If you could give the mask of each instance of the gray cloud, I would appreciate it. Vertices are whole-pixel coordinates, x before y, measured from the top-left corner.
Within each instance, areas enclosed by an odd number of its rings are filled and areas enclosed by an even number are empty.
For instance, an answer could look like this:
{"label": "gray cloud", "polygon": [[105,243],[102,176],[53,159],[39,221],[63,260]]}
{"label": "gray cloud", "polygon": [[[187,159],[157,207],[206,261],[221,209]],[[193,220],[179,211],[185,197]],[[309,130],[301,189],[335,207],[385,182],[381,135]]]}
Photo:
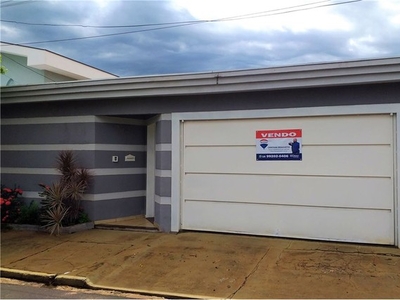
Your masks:
{"label": "gray cloud", "polygon": [[[267,67],[271,66],[382,57],[400,56],[400,24],[392,24],[387,11],[383,11],[378,1],[364,1],[335,7],[335,11],[346,19],[351,25],[351,29],[326,31],[318,28],[318,23],[313,30],[297,31],[287,29],[281,30],[259,31],[240,29],[231,30],[221,29],[221,23],[212,23],[202,24],[99,38],[52,43],[35,44],[31,46],[47,49],[101,69],[123,76],[200,72]],[[2,8],[2,20],[11,20],[38,23],[104,25],[139,24],[159,23],[195,20],[186,10],[176,10],[169,1],[111,1],[105,10],[92,1],[32,1],[26,4],[11,6]],[[98,28],[31,26],[2,22],[2,41],[20,43],[72,38],[144,29],[136,28],[102,29]]]}

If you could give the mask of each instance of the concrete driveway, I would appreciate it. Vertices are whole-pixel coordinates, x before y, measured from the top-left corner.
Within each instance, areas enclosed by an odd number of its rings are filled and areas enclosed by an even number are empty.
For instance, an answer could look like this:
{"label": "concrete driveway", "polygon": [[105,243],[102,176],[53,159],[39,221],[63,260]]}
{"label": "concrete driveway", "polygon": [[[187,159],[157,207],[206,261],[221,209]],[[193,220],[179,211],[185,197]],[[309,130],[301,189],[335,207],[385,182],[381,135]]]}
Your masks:
{"label": "concrete driveway", "polygon": [[390,247],[335,243],[237,235],[191,232],[172,234],[92,229],[83,232],[55,237],[42,232],[12,231],[2,233],[1,260],[2,276],[47,281],[57,284],[79,285],[83,282],[94,288],[103,288],[169,297],[194,298],[327,298],[400,298],[400,249]]}

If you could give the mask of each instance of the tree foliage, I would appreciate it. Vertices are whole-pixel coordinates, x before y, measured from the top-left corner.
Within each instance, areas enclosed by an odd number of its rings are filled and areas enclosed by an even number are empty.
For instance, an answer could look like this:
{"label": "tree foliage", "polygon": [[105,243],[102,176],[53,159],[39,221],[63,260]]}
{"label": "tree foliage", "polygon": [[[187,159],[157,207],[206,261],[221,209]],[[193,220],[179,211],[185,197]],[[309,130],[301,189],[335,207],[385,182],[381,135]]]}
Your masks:
{"label": "tree foliage", "polygon": [[0,66],[1,64],[0,69],[0,73],[3,74],[5,74],[8,70],[2,65],[1,65],[2,60],[2,56],[0,54]]}

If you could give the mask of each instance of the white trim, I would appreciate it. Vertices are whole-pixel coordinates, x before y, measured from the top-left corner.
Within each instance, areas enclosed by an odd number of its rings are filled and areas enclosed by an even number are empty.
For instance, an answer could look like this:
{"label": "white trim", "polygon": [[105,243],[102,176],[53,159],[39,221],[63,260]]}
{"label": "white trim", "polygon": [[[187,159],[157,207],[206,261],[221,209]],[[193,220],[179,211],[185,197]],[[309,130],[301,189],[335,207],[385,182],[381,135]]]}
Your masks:
{"label": "white trim", "polygon": [[[136,190],[138,191],[134,191],[118,192],[113,193],[91,194],[84,194],[83,199],[83,200],[90,201],[100,201],[116,199],[132,198],[139,197],[144,197],[147,191],[143,190]],[[24,191],[21,197],[21,198],[38,199],[42,199],[39,195],[39,191]]]}
{"label": "white trim", "polygon": [[155,196],[155,202],[161,205],[170,205],[171,203],[171,197],[163,197],[156,195]]}
{"label": "white trim", "polygon": [[172,171],[170,170],[164,170],[156,169],[155,172],[155,176],[160,177],[171,177],[172,175]]}
{"label": "white trim", "polygon": [[[105,168],[101,169],[87,169],[95,176],[119,175],[146,174],[146,168]],[[60,175],[60,172],[53,168],[22,168],[4,167],[0,169],[2,174],[30,174],[51,175]]]}
{"label": "white trim", "polygon": [[156,151],[171,151],[172,149],[172,148],[171,144],[156,144]]}
{"label": "white trim", "polygon": [[36,144],[17,144],[15,145],[1,145],[1,150],[4,151],[60,151],[64,150],[87,151],[93,151],[97,150],[104,151],[142,151],[146,151],[147,147],[146,145],[138,145],[104,144]]}
{"label": "white trim", "polygon": [[[183,158],[181,158],[181,149],[183,142],[181,139],[181,122],[187,120],[215,120],[244,119],[267,118],[300,117],[343,115],[378,114],[393,114],[400,115],[400,104],[385,104],[363,105],[321,107],[279,109],[259,110],[235,111],[201,112],[172,113],[172,160],[171,215],[171,230],[175,232],[180,231],[181,215],[181,172],[180,167],[183,162]],[[395,207],[397,208],[395,232],[396,238],[394,244],[400,248],[400,221],[399,196],[397,192],[394,196]],[[396,135],[397,143],[397,166],[400,166],[400,122],[397,122],[397,131]],[[395,175],[397,179],[394,183],[396,192],[400,184],[400,179],[399,168],[397,168]]]}
{"label": "white trim", "polygon": [[173,119],[184,120],[211,120],[244,119],[268,118],[299,117],[325,116],[340,115],[367,114],[385,114],[395,113],[400,110],[400,104],[377,104],[375,105],[362,105],[340,106],[316,107],[293,108],[283,109],[248,110],[242,111],[225,111],[186,113],[177,113],[173,114]]}
{"label": "white trim", "polygon": [[[395,133],[395,139],[394,144],[396,148],[394,160],[395,164],[394,165],[394,180],[395,184],[394,191],[395,202],[394,204],[395,214],[394,212],[395,217],[395,245],[400,249],[400,201],[399,197],[400,179],[400,122],[400,111],[399,109],[394,117],[395,127],[394,125]],[[397,235],[396,233],[397,229]],[[397,211],[397,216],[396,214]]]}

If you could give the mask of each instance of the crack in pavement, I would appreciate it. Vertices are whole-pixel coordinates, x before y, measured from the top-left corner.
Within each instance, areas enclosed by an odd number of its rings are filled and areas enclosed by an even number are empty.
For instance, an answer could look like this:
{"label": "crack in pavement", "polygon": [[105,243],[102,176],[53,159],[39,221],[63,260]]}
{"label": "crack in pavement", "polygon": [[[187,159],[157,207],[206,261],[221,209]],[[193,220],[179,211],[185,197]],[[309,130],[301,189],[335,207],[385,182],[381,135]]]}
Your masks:
{"label": "crack in pavement", "polygon": [[28,258],[36,255],[39,254],[43,253],[49,250],[58,246],[67,243],[65,242],[66,241],[62,242],[56,245],[49,247],[45,249],[31,254],[27,256],[21,258],[14,261],[12,261],[8,264],[11,264],[19,262]]}
{"label": "crack in pavement", "polygon": [[[107,242],[91,241],[85,241],[77,240],[79,241],[72,240],[68,240],[68,242],[80,244],[88,244],[105,245],[115,245],[117,244],[113,241]],[[127,245],[131,243],[126,243]],[[131,246],[133,245],[128,245]]]}
{"label": "crack in pavement", "polygon": [[255,273],[258,269],[261,262],[269,252],[270,248],[268,248],[268,249],[260,259],[255,266],[250,272],[244,279],[244,280],[240,286],[239,286],[237,290],[230,294],[227,298],[229,299],[233,298],[236,294],[246,283],[249,277]]}

